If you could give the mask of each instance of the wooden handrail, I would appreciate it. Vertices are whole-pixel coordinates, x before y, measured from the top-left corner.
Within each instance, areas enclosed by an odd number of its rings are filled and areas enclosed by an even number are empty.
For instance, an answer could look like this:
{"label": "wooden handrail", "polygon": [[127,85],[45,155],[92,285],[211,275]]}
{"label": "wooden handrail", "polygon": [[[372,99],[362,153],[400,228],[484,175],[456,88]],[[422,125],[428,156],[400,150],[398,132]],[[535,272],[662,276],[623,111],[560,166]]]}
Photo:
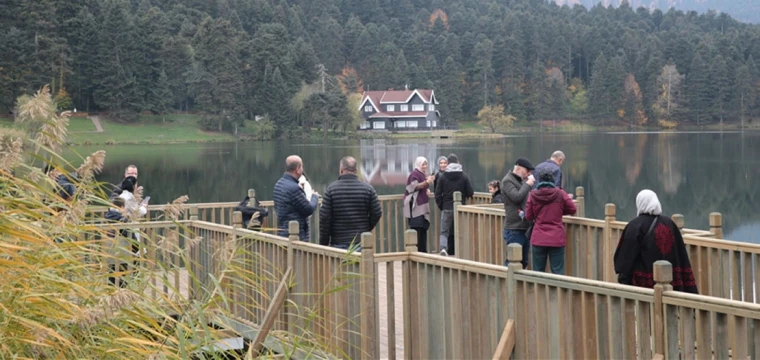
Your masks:
{"label": "wooden handrail", "polygon": [[515,340],[514,319],[508,319],[496,350],[492,359],[495,360],[508,360],[514,350],[515,344],[516,338]]}

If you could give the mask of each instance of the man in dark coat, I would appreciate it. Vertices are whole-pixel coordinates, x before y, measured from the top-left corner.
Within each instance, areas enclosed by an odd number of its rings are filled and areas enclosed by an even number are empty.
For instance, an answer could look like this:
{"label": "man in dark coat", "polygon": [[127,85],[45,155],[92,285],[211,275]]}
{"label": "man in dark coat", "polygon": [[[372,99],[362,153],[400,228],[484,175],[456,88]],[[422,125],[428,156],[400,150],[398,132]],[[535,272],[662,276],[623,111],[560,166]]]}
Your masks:
{"label": "man in dark coat", "polygon": [[[526,231],[530,225],[529,221],[525,220],[524,215],[524,211],[530,190],[535,182],[534,178],[530,173],[534,168],[530,162],[524,158],[519,158],[515,164],[513,171],[507,174],[502,181],[501,191],[505,198],[505,216],[503,237],[507,244],[517,243],[521,245],[523,258],[522,262],[523,268],[527,268],[530,244],[526,236]],[[505,261],[505,267],[509,263]]]}
{"label": "man in dark coat", "polygon": [[302,158],[293,154],[286,159],[286,171],[276,184],[273,191],[274,202],[277,219],[278,235],[284,237],[288,237],[288,223],[293,220],[299,221],[299,236],[301,241],[309,241],[309,230],[308,217],[313,214],[318,205],[318,195],[315,191],[309,200],[307,199],[304,190],[299,184],[298,180],[304,173]]}
{"label": "man in dark coat", "polygon": [[453,194],[458,191],[462,193],[462,203],[466,205],[466,199],[473,197],[474,191],[468,176],[463,172],[463,168],[459,162],[457,155],[451,153],[448,157],[448,164],[445,171],[440,177],[435,188],[435,192],[436,204],[441,212],[441,217],[440,254],[446,256],[455,254],[454,233],[455,235],[454,223],[453,202]]}
{"label": "man in dark coat", "polygon": [[340,177],[328,186],[323,196],[322,205],[319,212],[320,226],[320,235],[319,244],[347,250],[353,244],[360,244],[360,237],[363,232],[372,232],[382,216],[382,209],[375,189],[370,185],[359,180],[357,176],[357,160],[349,156],[342,159],[340,163]]}
{"label": "man in dark coat", "polygon": [[[124,175],[124,179],[131,177],[138,178],[138,170],[136,165],[129,164],[125,169]],[[112,201],[121,194],[123,190],[120,185],[112,185],[112,191],[109,197],[109,201]],[[136,191],[142,191],[143,187],[139,185]]]}
{"label": "man in dark coat", "polygon": [[72,199],[76,191],[76,187],[71,181],[71,179],[74,179],[76,174],[74,172],[70,177],[62,173],[51,165],[47,165],[44,170],[44,171],[50,178],[54,180],[56,184],[55,189],[57,195],[64,200],[68,201]]}
{"label": "man in dark coat", "polygon": [[[562,184],[562,177],[561,166],[565,160],[565,154],[561,151],[558,150],[553,153],[549,159],[541,163],[535,167],[534,173],[539,174],[543,171],[548,171],[552,174],[554,181],[555,187],[563,189]],[[539,183],[535,183],[533,187],[536,189]]]}

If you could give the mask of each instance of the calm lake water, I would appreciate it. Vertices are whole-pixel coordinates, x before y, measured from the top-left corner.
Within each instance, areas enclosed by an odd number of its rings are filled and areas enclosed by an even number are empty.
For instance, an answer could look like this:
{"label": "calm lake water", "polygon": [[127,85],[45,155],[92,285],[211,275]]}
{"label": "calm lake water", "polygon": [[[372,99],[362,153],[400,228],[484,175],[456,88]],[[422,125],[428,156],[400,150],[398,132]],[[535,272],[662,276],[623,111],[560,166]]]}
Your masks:
{"label": "calm lake water", "polygon": [[502,178],[519,156],[528,157],[536,166],[558,148],[568,156],[563,168],[567,189],[583,186],[586,190],[587,217],[603,218],[604,203],[616,203],[618,218],[626,221],[635,216],[635,195],[642,189],[652,189],[659,195],[665,215],[684,214],[687,227],[707,229],[709,212],[715,211],[723,213],[725,238],[760,243],[760,187],[757,180],[760,175],[760,133],[608,133],[569,135],[523,135],[491,140],[367,140],[316,142],[297,142],[287,141],[204,144],[79,147],[75,151],[84,154],[103,148],[107,151],[106,167],[99,180],[115,183],[121,180],[124,167],[131,163],[138,164],[141,183],[154,204],[166,203],[186,193],[193,202],[217,202],[240,201],[249,187],[256,189],[258,199],[271,199],[272,188],[283,172],[285,156],[298,153],[304,160],[305,169],[315,189],[321,193],[337,176],[340,157],[351,155],[359,160],[361,174],[382,194],[401,193],[416,156],[425,156],[433,163],[438,156],[456,153],[478,191],[485,191],[488,180]]}

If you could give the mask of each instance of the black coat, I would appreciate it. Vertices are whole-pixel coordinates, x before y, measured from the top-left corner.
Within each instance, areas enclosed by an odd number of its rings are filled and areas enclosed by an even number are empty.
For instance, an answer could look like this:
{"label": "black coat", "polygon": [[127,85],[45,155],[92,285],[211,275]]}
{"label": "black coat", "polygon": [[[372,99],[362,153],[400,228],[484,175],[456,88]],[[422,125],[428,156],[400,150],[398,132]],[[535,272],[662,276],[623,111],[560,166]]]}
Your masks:
{"label": "black coat", "polygon": [[242,214],[243,225],[245,228],[249,228],[249,224],[254,214],[258,212],[259,214],[257,219],[259,222],[257,226],[251,227],[255,230],[260,230],[262,221],[268,216],[268,209],[260,206],[260,202],[256,198],[253,205],[252,203],[249,207],[250,197],[246,196],[235,209],[235,211],[240,211]]}
{"label": "black coat", "polygon": [[491,204],[503,204],[504,202],[504,196],[500,190],[493,194],[492,197]]}
{"label": "black coat", "polygon": [[319,244],[324,245],[349,245],[353,242],[359,244],[361,232],[372,232],[382,216],[382,209],[375,189],[370,185],[359,180],[357,176],[352,174],[341,175],[341,176],[327,187],[322,199],[322,205],[319,212],[320,220],[320,237]]}
{"label": "black coat", "polygon": [[467,175],[462,171],[446,171],[441,175],[435,190],[435,194],[436,204],[440,210],[453,210],[453,194],[458,191],[462,193],[462,204],[466,204],[466,199],[474,196],[474,191],[471,183]]}
{"label": "black coat", "polygon": [[278,235],[282,237],[288,237],[288,226],[289,222],[294,220],[299,222],[299,235],[301,241],[309,241],[309,229],[308,218],[316,210],[318,203],[318,196],[314,193],[311,199],[306,199],[304,190],[300,187],[296,178],[289,173],[285,173],[275,185],[273,192],[273,197],[277,219]]}
{"label": "black coat", "polygon": [[649,229],[655,220],[655,215],[642,214],[628,223],[623,231],[617,248],[614,255],[614,266],[620,283],[650,288],[654,288],[653,269],[653,263],[659,260],[666,260],[672,264],[673,278],[671,284],[675,290],[698,294],[696,283],[683,238],[679,229],[669,217],[660,215],[651,233],[646,236]]}

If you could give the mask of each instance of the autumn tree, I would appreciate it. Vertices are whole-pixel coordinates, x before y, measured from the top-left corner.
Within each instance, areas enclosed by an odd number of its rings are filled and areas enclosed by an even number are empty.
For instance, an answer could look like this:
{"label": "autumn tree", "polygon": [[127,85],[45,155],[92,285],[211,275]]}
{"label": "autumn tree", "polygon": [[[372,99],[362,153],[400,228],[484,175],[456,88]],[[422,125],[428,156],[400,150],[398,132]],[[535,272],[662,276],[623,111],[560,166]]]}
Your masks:
{"label": "autumn tree", "polygon": [[628,74],[625,79],[624,86],[625,93],[624,104],[624,118],[628,120],[630,126],[646,124],[647,120],[644,110],[641,91],[638,83],[633,74]]}
{"label": "autumn tree", "polygon": [[511,115],[506,115],[504,112],[504,107],[501,105],[492,106],[486,105],[478,112],[477,117],[481,126],[488,127],[492,133],[495,133],[497,129],[503,129],[511,127],[515,121],[515,117]]}
{"label": "autumn tree", "polygon": [[658,116],[658,120],[672,120],[673,114],[677,111],[681,104],[681,86],[684,76],[679,73],[675,64],[668,64],[663,67],[660,75],[658,76],[657,81],[659,92],[657,99],[653,106],[654,112]]}

